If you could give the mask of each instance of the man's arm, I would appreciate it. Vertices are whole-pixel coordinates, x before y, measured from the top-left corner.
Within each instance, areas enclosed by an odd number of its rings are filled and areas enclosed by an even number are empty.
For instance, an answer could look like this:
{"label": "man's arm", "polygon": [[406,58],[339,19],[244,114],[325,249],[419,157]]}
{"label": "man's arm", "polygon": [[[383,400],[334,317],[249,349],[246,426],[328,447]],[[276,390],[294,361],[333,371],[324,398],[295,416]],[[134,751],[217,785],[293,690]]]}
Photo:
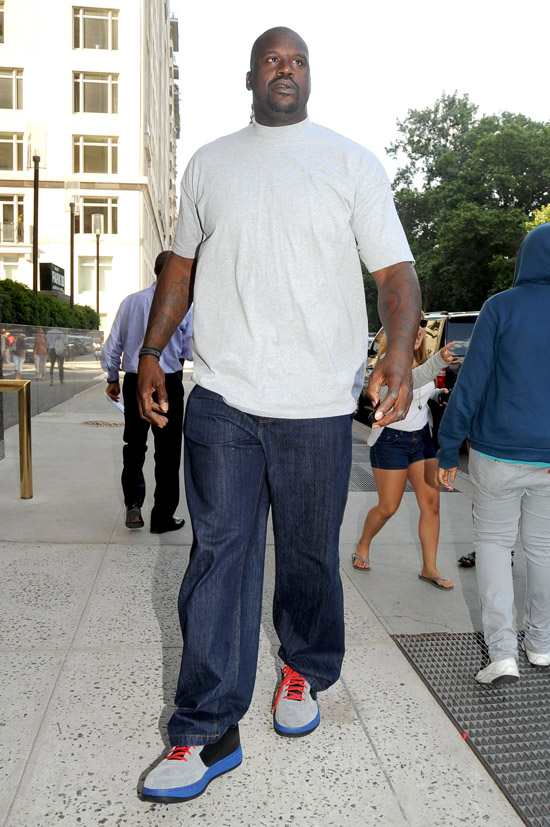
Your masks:
{"label": "man's arm", "polygon": [[[143,346],[153,348],[162,352],[185,315],[191,303],[193,282],[196,260],[184,258],[172,252],[158,279],[148,321]],[[160,427],[165,427],[167,420],[163,414],[169,409],[165,386],[164,373],[157,358],[152,355],[146,355],[139,358],[137,392],[139,409],[142,418]],[[154,392],[157,397],[157,403],[152,400]]]}
{"label": "man's arm", "polygon": [[119,375],[124,344],[122,338],[122,318],[124,314],[125,299],[120,305],[112,325],[110,333],[102,349],[102,365],[103,369],[107,374],[107,380],[108,384],[106,392],[109,397],[115,401],[118,401],[120,393]]}
{"label": "man's arm", "polygon": [[391,266],[371,273],[378,287],[378,307],[380,318],[388,340],[388,346],[385,357],[378,362],[370,377],[368,389],[368,394],[374,405],[378,404],[380,388],[385,384],[388,388],[388,392],[375,414],[376,423],[373,427],[381,427],[402,419],[406,416],[412,397],[412,371],[413,349],[421,314],[421,299],[419,283],[414,268],[410,262],[401,262]]}

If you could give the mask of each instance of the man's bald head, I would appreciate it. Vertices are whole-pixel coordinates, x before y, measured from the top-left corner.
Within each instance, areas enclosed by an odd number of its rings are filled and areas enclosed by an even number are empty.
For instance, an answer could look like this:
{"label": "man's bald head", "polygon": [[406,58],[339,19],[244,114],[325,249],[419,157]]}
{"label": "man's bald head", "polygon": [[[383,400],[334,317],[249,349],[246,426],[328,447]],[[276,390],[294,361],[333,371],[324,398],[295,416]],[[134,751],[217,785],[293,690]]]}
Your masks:
{"label": "man's bald head", "polygon": [[253,106],[255,118],[258,124],[269,126],[280,126],[291,125],[307,118],[307,104],[311,89],[308,47],[304,40],[293,30],[282,26],[269,29],[257,38],[251,50],[251,66],[246,76],[246,86],[253,94]]}
{"label": "man's bald head", "polygon": [[308,46],[298,33],[287,27],[279,26],[267,30],[257,38],[252,47],[250,59],[250,68],[252,68],[257,54],[259,50],[263,45],[265,40],[271,40],[272,37],[278,38],[283,37],[287,38],[292,37],[301,42],[301,48],[309,57]]}

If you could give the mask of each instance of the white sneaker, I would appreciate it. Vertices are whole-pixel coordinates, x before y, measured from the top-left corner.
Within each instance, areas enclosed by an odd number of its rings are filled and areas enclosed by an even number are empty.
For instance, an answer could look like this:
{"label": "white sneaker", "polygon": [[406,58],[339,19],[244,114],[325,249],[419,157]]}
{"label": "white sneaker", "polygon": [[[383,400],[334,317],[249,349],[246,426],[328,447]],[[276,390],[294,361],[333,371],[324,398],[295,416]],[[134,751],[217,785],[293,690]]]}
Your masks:
{"label": "white sneaker", "polygon": [[513,683],[519,680],[519,673],[517,663],[515,658],[511,657],[488,663],[486,667],[480,670],[475,676],[475,680],[480,683],[487,684]]}
{"label": "white sneaker", "polygon": [[535,653],[527,649],[525,642],[523,639],[521,646],[527,657],[527,658],[531,665],[539,667],[546,667],[550,666],[550,653]]}

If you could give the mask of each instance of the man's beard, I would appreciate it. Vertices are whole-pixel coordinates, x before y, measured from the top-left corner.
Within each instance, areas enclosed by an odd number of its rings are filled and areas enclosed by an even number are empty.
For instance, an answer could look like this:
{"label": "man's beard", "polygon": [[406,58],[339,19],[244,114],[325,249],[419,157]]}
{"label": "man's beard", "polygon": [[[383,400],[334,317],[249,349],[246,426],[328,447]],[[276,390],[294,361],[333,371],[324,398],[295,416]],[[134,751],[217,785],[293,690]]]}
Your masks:
{"label": "man's beard", "polygon": [[268,91],[267,102],[268,107],[272,112],[291,114],[298,110],[299,104],[299,91],[296,89],[296,95],[286,102],[275,101],[272,99],[270,90]]}

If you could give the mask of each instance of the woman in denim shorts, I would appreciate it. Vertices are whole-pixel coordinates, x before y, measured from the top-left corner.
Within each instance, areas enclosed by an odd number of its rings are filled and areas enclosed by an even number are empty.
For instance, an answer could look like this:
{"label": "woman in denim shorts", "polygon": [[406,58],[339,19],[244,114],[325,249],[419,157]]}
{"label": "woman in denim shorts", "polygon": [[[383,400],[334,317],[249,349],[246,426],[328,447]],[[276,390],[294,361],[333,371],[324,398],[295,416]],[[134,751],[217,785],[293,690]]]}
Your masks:
{"label": "woman in denim shorts", "polygon": [[[448,590],[453,588],[452,582],[438,571],[436,561],[439,532],[439,487],[436,481],[437,461],[428,423],[428,400],[436,393],[434,380],[438,373],[449,364],[458,362],[450,350],[454,342],[441,349],[436,355],[427,360],[425,340],[426,320],[422,317],[414,347],[413,374],[413,399],[406,418],[395,424],[373,430],[368,442],[371,446],[370,459],[376,483],[379,501],[367,514],[362,534],[352,558],[354,569],[361,571],[370,571],[369,555],[371,542],[399,507],[407,480],[412,484],[420,510],[419,532],[423,561],[422,571],[418,578],[441,589]],[[384,354],[385,347],[383,342],[379,352],[379,358]]]}

